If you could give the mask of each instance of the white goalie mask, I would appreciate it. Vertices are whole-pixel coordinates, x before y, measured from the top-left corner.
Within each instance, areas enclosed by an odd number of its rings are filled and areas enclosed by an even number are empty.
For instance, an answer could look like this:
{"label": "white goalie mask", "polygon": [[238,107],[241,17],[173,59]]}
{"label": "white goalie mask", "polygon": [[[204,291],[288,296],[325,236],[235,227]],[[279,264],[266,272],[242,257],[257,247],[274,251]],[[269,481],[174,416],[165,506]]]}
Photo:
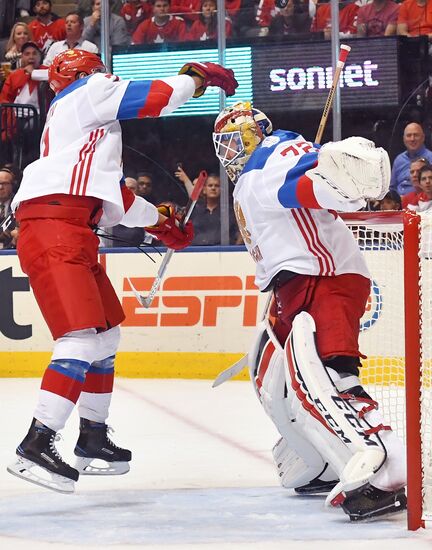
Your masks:
{"label": "white goalie mask", "polygon": [[220,113],[215,122],[214,128],[213,139],[216,154],[226,171],[229,177],[235,185],[246,163],[254,151],[267,135],[271,135],[273,129],[272,124],[268,117],[261,111],[252,107],[251,102],[239,102],[231,106],[227,107]]}

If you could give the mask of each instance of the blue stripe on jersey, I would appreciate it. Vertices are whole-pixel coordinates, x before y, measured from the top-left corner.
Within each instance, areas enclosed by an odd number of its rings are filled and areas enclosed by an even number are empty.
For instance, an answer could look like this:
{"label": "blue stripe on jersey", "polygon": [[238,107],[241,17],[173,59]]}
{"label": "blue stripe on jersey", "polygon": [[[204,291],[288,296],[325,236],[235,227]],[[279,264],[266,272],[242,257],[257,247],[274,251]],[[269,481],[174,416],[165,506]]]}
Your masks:
{"label": "blue stripe on jersey", "polygon": [[306,153],[300,157],[297,163],[292,169],[287,172],[284,182],[278,192],[278,198],[280,203],[287,208],[301,208],[303,207],[299,202],[297,198],[297,191],[298,179],[305,174],[305,172],[314,166],[317,162],[318,152],[311,153]]}
{"label": "blue stripe on jersey", "polygon": [[89,76],[76,80],[66,87],[65,89],[58,93],[52,101],[50,105],[51,106],[57,101],[70,93],[83,86],[86,85],[89,79],[89,78],[94,75],[89,75]]}
{"label": "blue stripe on jersey", "polygon": [[139,111],[144,107],[153,81],[149,80],[145,80],[141,81],[131,81],[128,85],[121,101],[116,119],[120,120],[133,119],[138,118]]}
{"label": "blue stripe on jersey", "polygon": [[265,147],[259,146],[253,153],[243,169],[242,174],[244,174],[250,171],[263,169],[267,161],[273,152],[276,146],[283,142],[291,140],[298,138],[300,134],[294,132],[281,130],[276,130],[278,131],[273,132],[272,136],[279,137],[279,141],[273,145],[269,147]]}

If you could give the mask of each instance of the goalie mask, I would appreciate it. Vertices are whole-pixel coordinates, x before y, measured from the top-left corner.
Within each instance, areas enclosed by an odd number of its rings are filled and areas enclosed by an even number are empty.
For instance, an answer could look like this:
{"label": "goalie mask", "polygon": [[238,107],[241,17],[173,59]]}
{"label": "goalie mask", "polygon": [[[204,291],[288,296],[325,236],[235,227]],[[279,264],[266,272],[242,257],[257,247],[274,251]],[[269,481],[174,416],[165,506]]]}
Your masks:
{"label": "goalie mask", "polygon": [[254,151],[264,138],[272,133],[272,123],[265,114],[261,111],[252,107],[251,102],[239,102],[226,108],[220,113],[215,122],[214,128],[213,139],[216,154],[226,171],[229,177],[235,185],[246,163]]}

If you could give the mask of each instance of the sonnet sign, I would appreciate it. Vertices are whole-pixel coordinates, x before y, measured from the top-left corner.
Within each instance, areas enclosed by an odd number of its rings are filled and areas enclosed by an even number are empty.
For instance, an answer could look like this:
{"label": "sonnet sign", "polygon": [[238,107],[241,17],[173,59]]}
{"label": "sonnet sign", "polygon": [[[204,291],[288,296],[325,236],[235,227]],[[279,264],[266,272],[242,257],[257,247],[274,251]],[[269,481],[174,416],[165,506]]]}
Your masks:
{"label": "sonnet sign", "polygon": [[[331,48],[329,42],[312,42],[300,44],[272,45],[253,48],[252,57],[254,102],[257,107],[268,110],[301,110],[322,109],[332,83],[333,73],[331,62]],[[397,54],[397,39],[378,39],[371,40],[359,40],[351,41],[352,49],[340,79],[341,95],[343,108],[355,108],[393,106],[399,103],[399,84]]]}

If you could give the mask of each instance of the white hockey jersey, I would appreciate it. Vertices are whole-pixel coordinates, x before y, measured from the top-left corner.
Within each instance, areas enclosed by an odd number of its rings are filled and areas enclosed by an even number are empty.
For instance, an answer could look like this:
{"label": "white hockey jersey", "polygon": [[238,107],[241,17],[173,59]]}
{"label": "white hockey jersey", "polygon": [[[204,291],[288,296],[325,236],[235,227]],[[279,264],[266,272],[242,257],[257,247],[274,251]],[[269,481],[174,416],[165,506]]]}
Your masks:
{"label": "white hockey jersey", "polygon": [[263,291],[279,271],[284,270],[306,275],[333,276],[348,273],[357,273],[369,278],[369,272],[354,237],[336,211],[356,211],[362,206],[362,202],[339,199],[323,185],[316,184],[305,173],[318,164],[318,147],[297,133],[279,130],[266,138],[254,152],[246,164],[234,190],[234,208],[241,233],[246,246],[256,263],[256,273],[255,284]]}
{"label": "white hockey jersey", "polygon": [[41,140],[40,158],[25,168],[20,188],[12,203],[12,209],[16,209],[21,201],[56,193],[96,197],[103,200],[103,214],[100,225],[109,227],[121,223],[129,227],[153,225],[157,220],[157,209],[139,196],[126,213],[121,193],[122,169],[122,138],[119,120],[160,116],[171,112],[191,98],[195,90],[195,84],[190,76],[182,75],[151,81],[122,81],[116,76],[98,73],[74,82],[57,95],[50,106]]}

